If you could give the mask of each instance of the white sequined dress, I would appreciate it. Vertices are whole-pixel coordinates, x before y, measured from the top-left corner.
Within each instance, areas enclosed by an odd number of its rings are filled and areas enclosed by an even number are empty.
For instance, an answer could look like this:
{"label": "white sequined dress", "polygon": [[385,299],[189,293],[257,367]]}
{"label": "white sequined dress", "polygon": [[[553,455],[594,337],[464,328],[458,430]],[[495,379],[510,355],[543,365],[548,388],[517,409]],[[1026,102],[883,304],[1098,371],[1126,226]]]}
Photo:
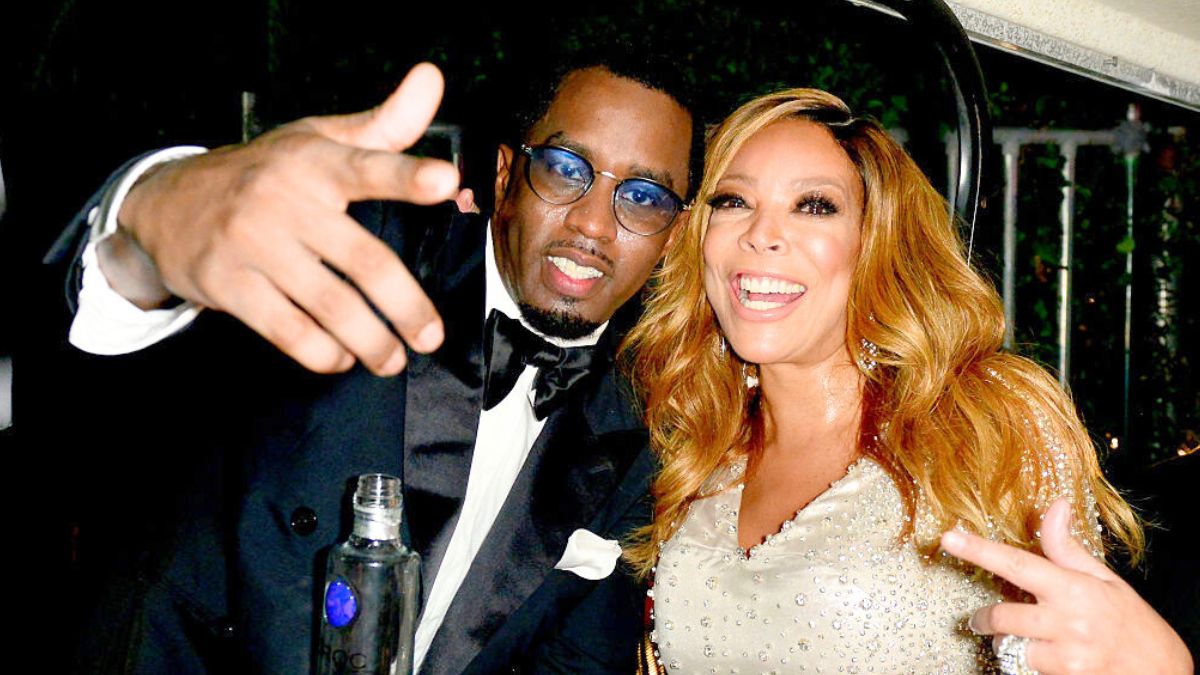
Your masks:
{"label": "white sequined dress", "polygon": [[683,524],[662,549],[655,576],[655,641],[669,673],[995,673],[990,646],[968,630],[965,623],[974,610],[1002,599],[992,579],[948,557],[926,561],[912,543],[897,543],[906,513],[899,493],[885,469],[865,457],[766,541],[747,552],[738,547],[737,529],[744,465],[735,464],[710,480],[703,497],[693,503]]}

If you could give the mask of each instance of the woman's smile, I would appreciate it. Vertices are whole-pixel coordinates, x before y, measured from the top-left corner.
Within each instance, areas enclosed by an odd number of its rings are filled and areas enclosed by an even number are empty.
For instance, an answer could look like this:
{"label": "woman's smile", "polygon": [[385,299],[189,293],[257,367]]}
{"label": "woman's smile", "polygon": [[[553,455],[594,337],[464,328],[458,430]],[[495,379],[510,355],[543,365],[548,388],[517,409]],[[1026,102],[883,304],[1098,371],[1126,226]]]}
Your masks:
{"label": "woman's smile", "polygon": [[799,281],[777,275],[752,271],[735,271],[728,286],[736,301],[733,306],[744,319],[751,320],[772,321],[783,317],[795,307],[807,291],[807,286]]}

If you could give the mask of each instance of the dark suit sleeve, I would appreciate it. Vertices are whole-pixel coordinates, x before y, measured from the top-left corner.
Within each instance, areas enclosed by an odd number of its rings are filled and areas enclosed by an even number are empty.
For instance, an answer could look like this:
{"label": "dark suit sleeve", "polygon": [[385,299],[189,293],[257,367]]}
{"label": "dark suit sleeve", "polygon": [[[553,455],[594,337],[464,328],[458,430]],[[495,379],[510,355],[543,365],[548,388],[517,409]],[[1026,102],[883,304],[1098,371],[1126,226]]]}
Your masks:
{"label": "dark suit sleeve", "polygon": [[[645,585],[633,578],[628,568],[622,563],[609,577],[597,583],[558,623],[555,633],[536,650],[530,671],[536,673],[561,673],[584,674],[619,673],[626,675],[635,671],[636,651],[644,631]],[[609,536],[623,541],[636,529],[650,522],[653,504],[648,489],[648,480],[654,469],[654,462],[649,449],[639,455],[613,501],[627,504],[607,531]]]}

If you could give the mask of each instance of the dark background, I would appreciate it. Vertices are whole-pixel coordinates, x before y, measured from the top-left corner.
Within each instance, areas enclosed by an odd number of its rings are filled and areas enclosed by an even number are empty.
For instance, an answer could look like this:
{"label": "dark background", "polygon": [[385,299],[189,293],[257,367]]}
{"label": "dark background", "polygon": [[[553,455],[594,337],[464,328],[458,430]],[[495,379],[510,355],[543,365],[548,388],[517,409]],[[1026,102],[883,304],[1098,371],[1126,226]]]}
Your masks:
{"label": "dark background", "polygon": [[[239,379],[238,359],[269,355],[270,348],[249,340],[244,354],[215,354],[167,373],[148,365],[154,354],[106,359],[87,356],[65,344],[69,316],[62,296],[63,269],[40,264],[41,257],[89,194],[123,161],[149,149],[186,142],[214,146],[242,139],[241,92],[255,92],[257,122],[265,128],[305,115],[359,110],[381,102],[411,64],[429,58],[445,69],[449,86],[439,119],[463,126],[466,134],[466,182],[488,206],[495,148],[507,107],[533,65],[624,39],[671,55],[703,94],[700,114],[715,123],[744,98],[787,84],[825,87],[909,136],[909,148],[938,187],[946,184],[942,137],[954,120],[952,101],[937,55],[898,21],[833,0],[798,3],[788,14],[709,1],[628,2],[565,11],[563,3],[533,2],[514,10],[478,14],[456,6],[414,7],[407,3],[349,0],[334,4],[279,0],[180,4],[138,0],[55,0],[1,10],[0,159],[7,184],[8,210],[0,224],[0,355],[15,356],[14,426],[0,435],[10,458],[14,518],[37,512],[34,543],[57,583],[44,587],[71,616],[105,565],[122,565],[179,476],[188,472],[217,420],[190,418],[188,401],[153,396],[168,383],[214,369],[228,376],[232,396],[253,396],[254,383]],[[1107,459],[1111,475],[1170,530],[1157,536],[1149,571],[1132,572],[1177,623],[1192,621],[1187,609],[1199,601],[1193,589],[1171,592],[1167,581],[1195,573],[1195,556],[1177,542],[1186,541],[1195,461],[1177,455],[1199,445],[1200,411],[1196,364],[1200,333],[1197,272],[1183,263],[1200,253],[1197,197],[1200,193],[1200,115],[980,47],[997,125],[1087,129],[1115,128],[1130,102],[1139,103],[1152,132],[1138,172],[1133,423],[1127,435],[1121,424],[1121,346],[1124,251],[1124,168],[1106,148],[1080,151],[1072,389],[1099,446],[1119,435],[1121,448]],[[1054,148],[1028,148],[1023,154],[1017,335],[1022,353],[1053,364],[1059,162]],[[976,264],[998,279],[1002,191],[996,151],[976,241]],[[1173,282],[1172,315],[1159,306],[1154,290],[1163,278]]]}

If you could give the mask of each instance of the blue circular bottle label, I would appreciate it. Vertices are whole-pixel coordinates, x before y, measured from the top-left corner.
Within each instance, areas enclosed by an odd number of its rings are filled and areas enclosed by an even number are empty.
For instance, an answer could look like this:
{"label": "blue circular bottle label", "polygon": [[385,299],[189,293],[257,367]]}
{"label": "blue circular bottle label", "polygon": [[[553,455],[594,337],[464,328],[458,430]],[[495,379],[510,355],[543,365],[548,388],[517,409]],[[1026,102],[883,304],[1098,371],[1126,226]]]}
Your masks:
{"label": "blue circular bottle label", "polygon": [[331,626],[338,628],[344,627],[352,622],[358,613],[358,600],[352,586],[344,578],[339,577],[327,585],[324,604],[326,619]]}

